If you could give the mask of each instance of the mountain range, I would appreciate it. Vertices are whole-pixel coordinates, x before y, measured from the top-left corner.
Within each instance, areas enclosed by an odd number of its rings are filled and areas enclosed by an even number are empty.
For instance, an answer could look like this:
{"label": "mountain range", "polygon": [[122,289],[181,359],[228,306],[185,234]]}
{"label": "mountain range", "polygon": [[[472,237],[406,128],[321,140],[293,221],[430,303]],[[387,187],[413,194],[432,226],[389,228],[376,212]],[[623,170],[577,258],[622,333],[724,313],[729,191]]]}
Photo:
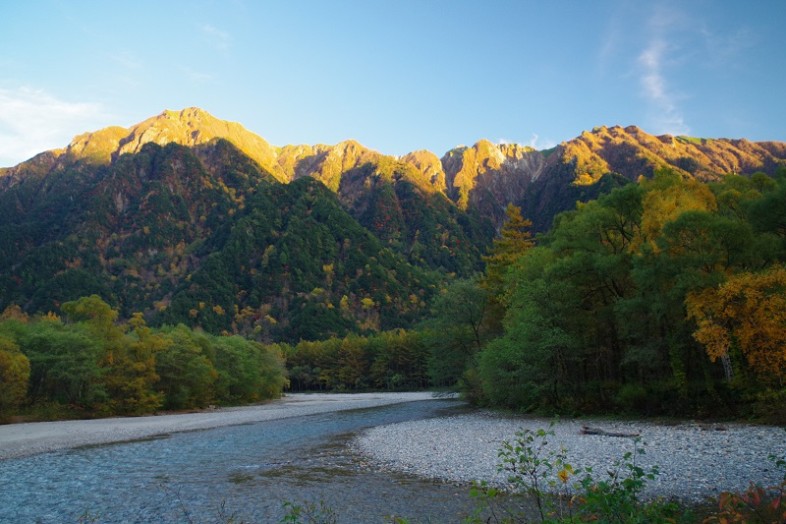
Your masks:
{"label": "mountain range", "polygon": [[399,157],[379,153],[351,140],[334,145],[272,145],[239,124],[221,120],[198,108],[166,111],[129,128],[113,127],[75,137],[67,147],[42,153],[14,167],[0,169],[0,310],[14,303],[31,312],[56,311],[61,302],[96,292],[127,316],[141,310],[152,323],[184,323],[213,332],[238,332],[266,340],[296,340],[408,326],[423,316],[431,298],[450,277],[467,277],[482,269],[481,257],[492,241],[509,202],[520,206],[537,231],[546,231],[557,213],[664,168],[706,181],[730,174],[773,173],[786,163],[786,143],[650,135],[636,127],[599,127],[547,150],[481,140],[471,146],[454,148],[440,157],[424,149]]}

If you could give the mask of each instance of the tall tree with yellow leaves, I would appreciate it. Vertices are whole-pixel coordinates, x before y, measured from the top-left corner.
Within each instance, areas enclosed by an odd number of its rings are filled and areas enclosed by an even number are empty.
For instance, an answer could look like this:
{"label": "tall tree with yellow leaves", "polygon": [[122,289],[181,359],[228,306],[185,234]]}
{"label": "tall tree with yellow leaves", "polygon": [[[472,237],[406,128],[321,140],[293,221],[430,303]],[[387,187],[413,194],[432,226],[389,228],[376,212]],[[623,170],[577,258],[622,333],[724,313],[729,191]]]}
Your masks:
{"label": "tall tree with yellow leaves", "polygon": [[725,283],[717,288],[711,288],[687,295],[686,302],[688,316],[697,322],[698,328],[694,333],[694,338],[701,343],[712,360],[725,359],[734,348],[738,348],[753,371],[764,381],[782,386],[786,383],[786,268],[778,265],[759,273],[741,273],[732,277]]}

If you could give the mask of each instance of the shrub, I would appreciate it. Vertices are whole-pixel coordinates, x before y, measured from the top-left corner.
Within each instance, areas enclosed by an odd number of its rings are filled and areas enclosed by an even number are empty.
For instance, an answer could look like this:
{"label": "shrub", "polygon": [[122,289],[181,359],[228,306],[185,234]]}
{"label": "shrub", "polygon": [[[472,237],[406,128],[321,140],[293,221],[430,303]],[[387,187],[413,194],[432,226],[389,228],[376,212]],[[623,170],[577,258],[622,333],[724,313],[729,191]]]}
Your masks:
{"label": "shrub", "polygon": [[770,458],[778,469],[783,473],[783,477],[778,485],[767,487],[752,483],[745,493],[737,493],[725,492],[720,495],[718,501],[719,511],[705,520],[706,524],[745,524],[750,523],[773,524],[786,522],[786,457],[778,458],[772,454]]}
{"label": "shrub", "polygon": [[[550,449],[548,439],[554,436],[553,425],[547,429],[517,431],[514,442],[504,441],[498,455],[501,460],[498,469],[509,474],[508,479],[513,492],[531,496],[539,522],[551,523],[603,522],[608,523],[654,523],[688,521],[692,516],[675,503],[658,499],[646,501],[640,498],[647,482],[658,475],[658,467],[644,469],[636,463],[636,458],[645,452],[636,438],[634,451],[627,453],[609,469],[607,478],[597,480],[591,468],[574,468],[567,460],[566,449]],[[481,508],[466,522],[473,524],[492,522],[507,524],[532,521],[526,515],[507,512],[496,507],[501,491],[484,484],[477,484],[473,489],[473,495],[481,500]],[[484,512],[491,515],[484,520],[479,516]]]}

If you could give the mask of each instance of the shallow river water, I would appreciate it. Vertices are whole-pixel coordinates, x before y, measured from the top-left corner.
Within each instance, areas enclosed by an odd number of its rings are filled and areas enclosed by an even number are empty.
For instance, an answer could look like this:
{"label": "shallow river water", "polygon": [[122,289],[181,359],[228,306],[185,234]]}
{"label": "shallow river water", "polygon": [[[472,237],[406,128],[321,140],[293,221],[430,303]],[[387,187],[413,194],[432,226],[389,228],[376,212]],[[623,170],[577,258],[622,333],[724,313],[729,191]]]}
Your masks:
{"label": "shallow river water", "polygon": [[454,414],[465,409],[462,403],[449,400],[426,400],[366,409],[290,418],[165,436],[149,440],[74,449],[0,461],[0,523],[57,523],[80,522],[118,523],[181,522],[190,523],[239,522],[278,523],[285,514],[283,502],[298,504],[323,502],[337,513],[339,522],[389,522],[392,515],[407,517],[411,522],[459,522],[472,507],[467,488],[441,484],[374,470],[346,445],[354,433],[373,426]]}

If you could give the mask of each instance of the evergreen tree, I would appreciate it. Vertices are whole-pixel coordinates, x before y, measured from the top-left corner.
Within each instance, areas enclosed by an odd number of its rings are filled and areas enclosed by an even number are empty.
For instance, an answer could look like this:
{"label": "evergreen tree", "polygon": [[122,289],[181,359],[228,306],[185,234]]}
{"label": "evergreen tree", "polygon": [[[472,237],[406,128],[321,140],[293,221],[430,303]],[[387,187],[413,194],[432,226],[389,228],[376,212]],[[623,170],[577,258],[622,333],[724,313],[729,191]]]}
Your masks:
{"label": "evergreen tree", "polygon": [[483,257],[486,267],[485,277],[482,281],[482,285],[498,300],[504,301],[504,278],[507,271],[520,256],[534,245],[531,232],[532,222],[524,218],[519,207],[509,204],[506,209],[506,219],[501,229],[499,238],[495,239],[489,255]]}

